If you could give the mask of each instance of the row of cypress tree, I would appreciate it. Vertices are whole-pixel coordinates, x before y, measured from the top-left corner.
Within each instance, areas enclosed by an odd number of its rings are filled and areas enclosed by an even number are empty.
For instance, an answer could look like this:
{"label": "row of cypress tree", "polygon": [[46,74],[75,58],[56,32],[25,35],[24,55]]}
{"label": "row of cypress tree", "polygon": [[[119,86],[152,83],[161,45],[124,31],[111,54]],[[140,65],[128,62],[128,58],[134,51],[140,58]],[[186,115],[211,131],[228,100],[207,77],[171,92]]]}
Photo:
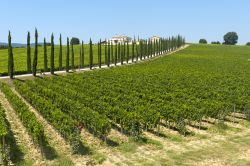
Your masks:
{"label": "row of cypress tree", "polygon": [[[179,35],[177,37],[165,38],[161,38],[158,40],[133,40],[132,43],[125,42],[114,44],[112,42],[99,40],[98,45],[97,53],[98,57],[98,66],[100,69],[102,65],[103,47],[104,45],[104,62],[109,68],[111,63],[115,65],[120,62],[122,66],[124,62],[129,63],[130,59],[132,62],[145,59],[151,58],[158,55],[174,50],[180,47],[185,44],[185,39]],[[47,43],[44,37],[43,50],[43,61],[44,65],[41,72],[48,72],[49,69],[51,74],[54,74],[55,70],[55,55],[54,36],[52,32],[50,44]],[[32,64],[31,55],[30,32],[28,32],[27,37],[27,72],[33,74],[35,77],[37,73],[38,57],[38,32],[35,28],[35,43],[34,50],[33,63]],[[67,38],[66,57],[65,69],[67,73],[68,72],[75,69],[75,57],[74,46],[72,43],[70,48],[69,38]],[[8,42],[8,72],[11,79],[14,77],[14,64],[13,49],[11,43],[11,34],[9,31]],[[63,52],[62,37],[60,33],[59,42],[59,64],[57,70],[63,70],[64,68],[62,64],[63,62]],[[84,68],[85,53],[84,44],[82,40],[80,51],[80,59],[79,68]],[[94,64],[93,63],[93,44],[90,38],[89,45],[89,68],[92,69]],[[50,69],[48,67],[48,63],[47,46],[50,45],[51,53],[50,58]],[[71,60],[71,66],[70,63],[70,58]]]}

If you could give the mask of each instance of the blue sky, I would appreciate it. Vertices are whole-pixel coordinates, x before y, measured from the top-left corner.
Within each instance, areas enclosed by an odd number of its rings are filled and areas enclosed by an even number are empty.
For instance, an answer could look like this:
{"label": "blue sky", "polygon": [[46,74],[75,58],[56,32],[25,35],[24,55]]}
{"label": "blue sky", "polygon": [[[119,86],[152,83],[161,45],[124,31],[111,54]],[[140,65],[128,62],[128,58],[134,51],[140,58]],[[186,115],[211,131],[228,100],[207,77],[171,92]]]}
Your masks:
{"label": "blue sky", "polygon": [[53,31],[57,38],[61,32],[64,38],[64,42],[67,36],[72,37],[78,37],[87,42],[91,36],[95,42],[100,38],[105,39],[117,34],[124,34],[132,37],[139,35],[142,39],[154,35],[165,36],[181,34],[186,37],[187,41],[192,42],[197,42],[201,38],[206,38],[209,42],[218,40],[222,41],[224,34],[229,31],[236,31],[239,36],[239,43],[244,44],[250,40],[250,0],[0,0],[1,8],[0,13],[1,17],[0,32],[0,42],[7,42],[8,29],[12,31],[13,42],[18,42],[25,43],[27,31],[34,33],[35,26],[38,28],[40,40],[44,37],[48,38]]}

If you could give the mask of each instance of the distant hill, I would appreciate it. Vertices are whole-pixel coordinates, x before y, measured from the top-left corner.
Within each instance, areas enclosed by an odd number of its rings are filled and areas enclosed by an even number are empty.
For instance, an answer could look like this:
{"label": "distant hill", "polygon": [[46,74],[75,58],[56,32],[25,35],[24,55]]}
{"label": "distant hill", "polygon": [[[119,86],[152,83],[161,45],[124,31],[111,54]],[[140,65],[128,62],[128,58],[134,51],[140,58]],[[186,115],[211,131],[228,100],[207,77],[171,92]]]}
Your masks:
{"label": "distant hill", "polygon": [[[12,43],[12,47],[16,48],[21,47],[26,47],[27,45],[28,44],[16,43]],[[8,44],[9,43],[0,42],[0,46],[1,45],[7,46]],[[32,47],[36,44],[33,43],[31,43],[31,47]],[[38,45],[43,45],[43,43],[38,43]]]}

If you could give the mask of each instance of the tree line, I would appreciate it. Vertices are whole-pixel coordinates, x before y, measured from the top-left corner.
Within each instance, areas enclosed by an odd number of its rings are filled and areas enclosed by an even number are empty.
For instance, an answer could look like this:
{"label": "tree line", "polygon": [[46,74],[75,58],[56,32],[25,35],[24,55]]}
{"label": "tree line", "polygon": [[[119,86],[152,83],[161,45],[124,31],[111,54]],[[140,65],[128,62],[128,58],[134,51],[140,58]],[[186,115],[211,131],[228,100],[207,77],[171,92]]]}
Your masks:
{"label": "tree line", "polygon": [[[185,39],[179,35],[167,38],[160,38],[156,40],[146,39],[145,41],[144,39],[132,40],[132,42],[120,42],[115,44],[108,40],[102,41],[101,38],[97,45],[98,67],[101,68],[103,64],[102,65],[103,48],[104,46],[104,64],[110,67],[111,64],[117,65],[117,63],[121,63],[122,66],[124,63],[135,62],[139,60],[147,59],[167,52],[172,51],[180,47],[185,44]],[[54,75],[55,70],[66,70],[67,73],[71,70],[75,70],[76,66],[79,66],[79,68],[84,68],[85,55],[84,50],[86,49],[83,41],[80,43],[80,40],[76,38],[72,38],[70,42],[67,36],[66,53],[66,57],[65,68],[63,65],[63,53],[62,36],[60,33],[59,42],[59,49],[58,68],[55,68],[55,50],[54,37],[53,32],[50,39],[50,43],[46,42],[46,38],[44,38],[43,43],[43,68],[40,73],[49,72]],[[34,51],[33,58],[31,58],[31,36],[29,31],[27,37],[27,57],[26,61],[27,65],[27,73],[32,73],[33,76],[36,76],[38,72],[38,45],[38,38],[39,36],[36,28],[34,38],[35,38]],[[12,80],[14,77],[14,60],[12,44],[11,40],[12,40],[10,31],[9,30],[8,41],[8,74]],[[93,43],[90,38],[88,50],[89,48],[89,69],[92,69],[94,67],[93,58]],[[74,59],[75,61],[75,49],[74,47],[75,43],[80,44],[80,59],[80,63],[76,65]],[[48,50],[47,46],[50,46],[50,59],[48,59]],[[48,61],[50,61],[50,66],[48,66]]]}

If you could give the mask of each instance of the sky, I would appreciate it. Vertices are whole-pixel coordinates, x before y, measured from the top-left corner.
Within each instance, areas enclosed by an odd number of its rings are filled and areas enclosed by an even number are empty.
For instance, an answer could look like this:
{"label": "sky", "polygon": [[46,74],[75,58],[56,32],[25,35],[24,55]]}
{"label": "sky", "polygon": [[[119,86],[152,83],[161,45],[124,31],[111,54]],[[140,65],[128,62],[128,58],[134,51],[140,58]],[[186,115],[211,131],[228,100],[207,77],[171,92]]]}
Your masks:
{"label": "sky", "polygon": [[57,40],[61,32],[65,44],[67,37],[77,37],[86,42],[91,38],[95,41],[100,39],[110,38],[115,35],[120,34],[132,37],[148,38],[154,35],[165,37],[179,34],[185,37],[188,42],[196,43],[202,38],[206,38],[208,42],[215,41],[223,41],[223,36],[226,32],[233,31],[237,32],[239,36],[239,44],[244,44],[250,41],[250,0],[0,0],[0,14],[1,18],[0,29],[0,42],[7,42],[8,31],[10,30],[12,34],[12,42],[19,43],[25,43],[28,30],[33,34],[36,27],[39,33],[39,41],[41,42],[45,36],[48,41],[52,32]]}

